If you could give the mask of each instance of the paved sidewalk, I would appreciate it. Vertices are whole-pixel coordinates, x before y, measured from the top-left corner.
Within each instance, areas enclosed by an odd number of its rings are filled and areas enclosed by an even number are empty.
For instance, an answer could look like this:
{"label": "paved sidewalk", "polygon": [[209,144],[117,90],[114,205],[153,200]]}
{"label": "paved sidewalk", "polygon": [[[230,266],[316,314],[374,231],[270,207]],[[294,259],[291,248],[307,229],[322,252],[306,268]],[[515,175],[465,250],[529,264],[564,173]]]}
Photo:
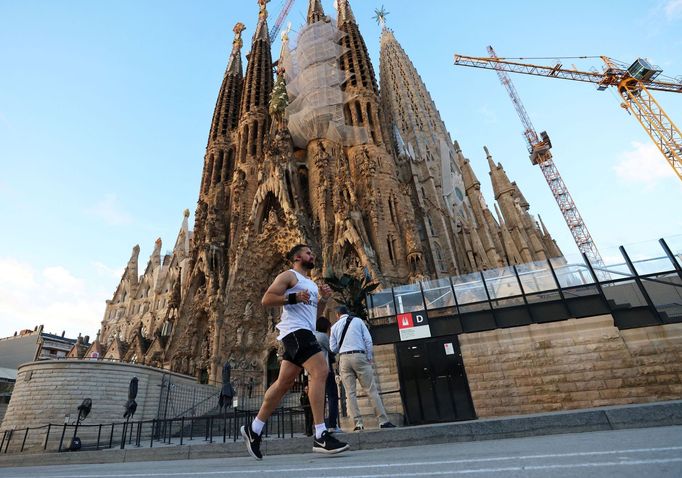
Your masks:
{"label": "paved sidewalk", "polygon": [[[363,450],[497,439],[598,431],[682,425],[682,400],[649,404],[632,405],[529,415],[482,419],[472,421],[365,431],[357,433],[345,433],[338,436],[350,444],[353,450]],[[57,453],[0,455],[0,467],[31,466],[65,464],[117,463],[130,462],[237,457],[247,454],[242,441],[216,444],[200,443],[190,445],[147,448],[132,448],[108,450]],[[295,437],[285,439],[271,438],[263,441],[262,450],[265,455],[308,453],[312,447],[312,439],[308,437]]]}

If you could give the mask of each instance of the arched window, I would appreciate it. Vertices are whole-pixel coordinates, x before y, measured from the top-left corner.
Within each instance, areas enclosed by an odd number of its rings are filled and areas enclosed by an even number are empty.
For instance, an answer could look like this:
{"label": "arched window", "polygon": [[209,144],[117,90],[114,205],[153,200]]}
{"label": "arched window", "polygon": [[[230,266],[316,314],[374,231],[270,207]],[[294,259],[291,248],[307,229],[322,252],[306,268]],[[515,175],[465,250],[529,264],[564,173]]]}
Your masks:
{"label": "arched window", "polygon": [[429,229],[429,231],[432,237],[436,235],[435,232],[432,220],[429,214],[426,216]]}
{"label": "arched window", "polygon": [[445,265],[441,248],[438,243],[435,243],[435,251],[437,267],[440,272],[442,272],[446,271],[446,269]]}

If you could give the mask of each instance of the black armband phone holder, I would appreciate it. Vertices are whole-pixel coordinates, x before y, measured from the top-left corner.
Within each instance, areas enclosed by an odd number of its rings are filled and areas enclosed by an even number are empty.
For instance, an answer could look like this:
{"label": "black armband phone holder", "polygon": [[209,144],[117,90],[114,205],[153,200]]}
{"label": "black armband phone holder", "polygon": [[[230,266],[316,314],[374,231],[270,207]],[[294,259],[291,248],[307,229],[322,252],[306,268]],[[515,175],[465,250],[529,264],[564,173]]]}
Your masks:
{"label": "black armband phone holder", "polygon": [[289,293],[287,297],[287,303],[291,305],[298,303],[297,297],[296,293]]}

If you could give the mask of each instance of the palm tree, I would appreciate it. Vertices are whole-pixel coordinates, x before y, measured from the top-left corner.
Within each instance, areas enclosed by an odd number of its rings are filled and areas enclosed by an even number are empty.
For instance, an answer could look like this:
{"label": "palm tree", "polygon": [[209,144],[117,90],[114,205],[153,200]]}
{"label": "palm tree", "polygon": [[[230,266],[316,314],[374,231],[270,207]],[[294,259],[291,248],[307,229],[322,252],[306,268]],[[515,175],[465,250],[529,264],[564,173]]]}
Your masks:
{"label": "palm tree", "polygon": [[373,282],[369,274],[365,274],[362,280],[345,273],[339,277],[334,275],[323,278],[334,292],[333,298],[338,303],[344,305],[349,309],[351,314],[365,320],[367,319],[367,315],[366,298],[368,294],[377,288],[380,284],[379,282]]}

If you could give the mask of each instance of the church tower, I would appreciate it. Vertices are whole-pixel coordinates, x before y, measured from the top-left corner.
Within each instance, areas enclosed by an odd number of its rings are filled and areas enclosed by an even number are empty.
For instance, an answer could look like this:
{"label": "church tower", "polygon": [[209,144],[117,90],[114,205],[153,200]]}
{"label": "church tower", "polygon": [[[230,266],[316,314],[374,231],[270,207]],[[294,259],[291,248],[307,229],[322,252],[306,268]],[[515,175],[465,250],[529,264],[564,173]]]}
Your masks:
{"label": "church tower", "polygon": [[391,132],[395,151],[401,160],[399,165],[402,179],[410,185],[412,203],[421,240],[427,253],[427,269],[430,275],[437,277],[463,273],[476,268],[476,262],[471,262],[469,255],[462,255],[471,239],[465,236],[465,224],[470,213],[464,194],[464,187],[461,173],[455,159],[456,154],[448,132],[425,85],[413,64],[396,39],[393,32],[385,26],[384,19],[380,18],[382,26],[380,58],[381,76],[381,101],[386,129]]}
{"label": "church tower", "polygon": [[381,121],[380,100],[375,74],[366,46],[348,0],[339,0],[337,26],[344,35],[340,41],[345,50],[340,59],[340,66],[345,78],[342,88],[346,97],[344,115],[347,125],[367,131],[367,141],[363,144],[352,144],[346,148],[351,176],[350,180],[361,211],[367,211],[364,220],[371,247],[375,251],[381,274],[386,283],[401,283],[423,278],[426,272],[424,261],[424,249],[418,233],[408,185],[400,181],[396,159],[389,149],[388,136]]}

